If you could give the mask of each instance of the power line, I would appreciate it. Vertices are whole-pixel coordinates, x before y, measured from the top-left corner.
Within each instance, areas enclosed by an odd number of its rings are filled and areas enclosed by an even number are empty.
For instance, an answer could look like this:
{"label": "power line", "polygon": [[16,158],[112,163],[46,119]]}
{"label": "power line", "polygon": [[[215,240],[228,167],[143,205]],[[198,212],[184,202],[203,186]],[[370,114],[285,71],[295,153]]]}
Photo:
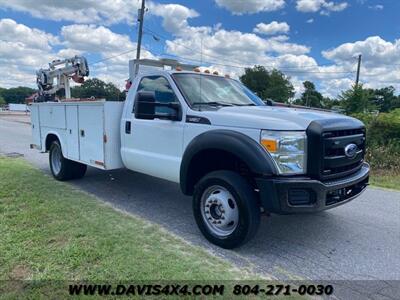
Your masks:
{"label": "power line", "polygon": [[112,56],[104,58],[94,62],[89,63],[89,65],[92,65],[102,62],[118,57],[126,54],[131,52],[138,51],[135,49],[130,49],[132,50],[128,50]]}
{"label": "power line", "polygon": [[[162,55],[175,57],[176,58],[180,58],[186,61],[193,62],[200,62],[212,65],[221,66],[231,67],[241,69],[250,68],[253,66],[243,66],[231,65],[223,64],[215,62],[200,60],[189,58],[172,54],[164,53],[162,53]],[[354,71],[305,71],[298,68],[297,69],[292,71],[277,67],[272,67],[281,70],[282,70],[287,73],[301,73],[332,74],[353,74],[356,72]]]}
{"label": "power line", "polygon": [[[348,74],[355,73],[355,71],[305,71],[301,69],[306,68],[318,68],[321,66],[332,65],[326,62],[325,64],[296,67],[288,67],[280,66],[282,67],[264,65],[264,67],[275,68],[292,73],[317,73]],[[150,33],[155,35],[163,39],[179,46],[181,46],[187,49],[205,56],[232,63],[232,61],[222,60],[218,57],[201,52],[197,50],[175,41],[172,41],[166,37],[150,29],[145,26],[144,28]],[[230,67],[239,68],[248,68],[252,66],[237,65],[231,64],[224,64],[213,62],[202,61],[203,63],[207,63],[215,65]],[[194,59],[187,59],[193,61],[201,61]],[[180,56],[174,55],[176,58]],[[299,70],[297,71],[289,71],[291,70]],[[182,57],[180,57],[186,59],[188,58]]]}

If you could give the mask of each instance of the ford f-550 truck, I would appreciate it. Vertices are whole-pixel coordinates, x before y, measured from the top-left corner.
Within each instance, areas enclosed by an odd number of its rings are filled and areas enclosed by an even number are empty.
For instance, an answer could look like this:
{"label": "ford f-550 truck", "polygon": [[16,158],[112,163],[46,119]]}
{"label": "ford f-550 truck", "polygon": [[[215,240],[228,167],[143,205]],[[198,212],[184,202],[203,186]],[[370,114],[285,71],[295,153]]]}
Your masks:
{"label": "ford f-550 truck", "polygon": [[79,102],[54,102],[34,103],[31,108],[33,142],[31,146],[49,154],[49,163],[52,174],[58,180],[78,179],[84,176],[87,166],[107,170],[124,168],[179,183],[183,194],[193,196],[193,213],[200,230],[209,241],[224,248],[233,248],[241,245],[253,237],[258,229],[262,212],[281,214],[311,213],[336,207],[352,200],[361,194],[368,184],[369,176],[369,166],[364,160],[366,138],[364,125],[359,120],[339,114],[304,109],[269,106],[238,81],[224,76],[179,68],[167,70],[153,68],[143,71],[132,77],[132,84],[124,102],[93,101]]}

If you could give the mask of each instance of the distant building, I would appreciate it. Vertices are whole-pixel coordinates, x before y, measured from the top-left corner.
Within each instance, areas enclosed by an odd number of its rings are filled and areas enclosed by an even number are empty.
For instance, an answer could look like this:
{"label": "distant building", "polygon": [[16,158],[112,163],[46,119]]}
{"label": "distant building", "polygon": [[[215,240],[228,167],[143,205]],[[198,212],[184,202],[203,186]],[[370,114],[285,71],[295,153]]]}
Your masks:
{"label": "distant building", "polygon": [[12,111],[25,112],[29,111],[28,106],[29,105],[23,104],[9,103],[9,111]]}

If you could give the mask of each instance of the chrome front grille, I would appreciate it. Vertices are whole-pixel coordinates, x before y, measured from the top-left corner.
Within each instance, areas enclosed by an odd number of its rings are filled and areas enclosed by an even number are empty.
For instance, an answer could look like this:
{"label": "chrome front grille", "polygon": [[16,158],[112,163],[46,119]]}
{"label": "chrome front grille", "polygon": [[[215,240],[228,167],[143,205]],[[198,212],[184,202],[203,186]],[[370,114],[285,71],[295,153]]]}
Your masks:
{"label": "chrome front grille", "polygon": [[[351,174],[359,170],[364,162],[365,150],[365,131],[364,127],[359,129],[351,129],[322,132],[322,152],[323,154],[321,166],[320,176],[325,179],[331,178],[335,178]],[[345,147],[350,144],[354,144],[358,146],[354,157],[347,157],[345,151]]]}

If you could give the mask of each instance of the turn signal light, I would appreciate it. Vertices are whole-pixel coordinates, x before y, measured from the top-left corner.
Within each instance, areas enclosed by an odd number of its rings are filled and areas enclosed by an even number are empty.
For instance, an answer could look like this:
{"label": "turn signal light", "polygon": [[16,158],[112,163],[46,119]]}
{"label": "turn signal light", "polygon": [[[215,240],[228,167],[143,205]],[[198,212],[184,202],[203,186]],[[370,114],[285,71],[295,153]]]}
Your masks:
{"label": "turn signal light", "polygon": [[277,141],[273,140],[261,140],[261,143],[267,151],[272,152],[276,152],[278,147],[277,146]]}

